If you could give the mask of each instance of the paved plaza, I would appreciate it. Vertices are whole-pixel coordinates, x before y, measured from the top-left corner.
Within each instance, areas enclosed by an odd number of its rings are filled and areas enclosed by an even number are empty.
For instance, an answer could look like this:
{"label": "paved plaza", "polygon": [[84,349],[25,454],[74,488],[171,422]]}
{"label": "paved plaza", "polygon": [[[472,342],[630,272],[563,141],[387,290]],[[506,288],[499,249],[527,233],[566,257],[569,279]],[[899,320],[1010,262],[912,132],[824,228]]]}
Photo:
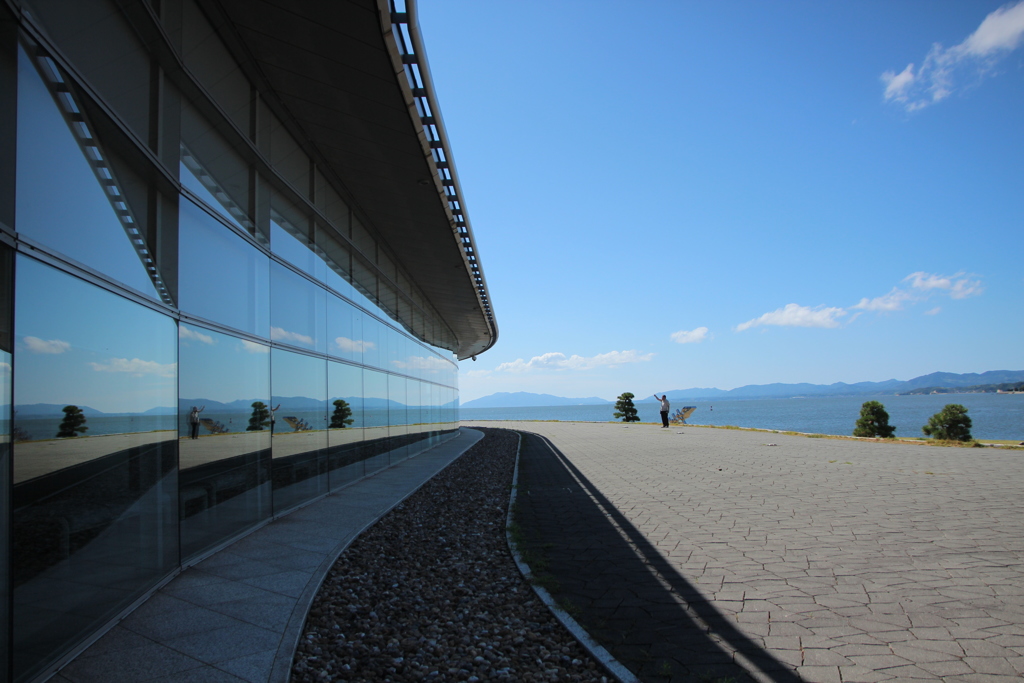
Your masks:
{"label": "paved plaza", "polygon": [[945,448],[867,441],[812,438],[767,432],[609,423],[480,422],[526,432],[520,458],[517,517],[527,536],[526,545],[558,600],[619,659],[645,680],[890,681],[894,680],[1017,681],[1024,674],[1024,452],[998,449]]}

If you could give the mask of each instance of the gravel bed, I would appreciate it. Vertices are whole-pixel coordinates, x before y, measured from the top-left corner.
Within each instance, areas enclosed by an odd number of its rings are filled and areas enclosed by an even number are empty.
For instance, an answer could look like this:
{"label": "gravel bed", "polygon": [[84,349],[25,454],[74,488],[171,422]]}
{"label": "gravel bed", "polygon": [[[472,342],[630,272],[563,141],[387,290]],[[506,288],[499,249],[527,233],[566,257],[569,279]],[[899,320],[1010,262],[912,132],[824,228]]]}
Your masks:
{"label": "gravel bed", "polygon": [[604,670],[555,619],[520,574],[506,545],[505,525],[518,439],[516,432],[484,428],[485,438],[360,536],[338,559],[313,602],[293,663],[292,683],[335,681],[470,681],[491,680],[536,681],[609,681]]}

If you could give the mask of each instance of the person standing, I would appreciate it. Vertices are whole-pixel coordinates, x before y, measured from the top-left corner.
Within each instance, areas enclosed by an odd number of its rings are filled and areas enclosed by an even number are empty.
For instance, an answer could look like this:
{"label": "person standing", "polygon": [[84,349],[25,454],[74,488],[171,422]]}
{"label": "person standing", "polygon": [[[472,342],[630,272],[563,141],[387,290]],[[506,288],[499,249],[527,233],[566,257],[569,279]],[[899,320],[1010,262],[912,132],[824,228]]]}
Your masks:
{"label": "person standing", "polygon": [[200,424],[199,412],[200,413],[205,410],[205,406],[201,407],[192,406],[188,418],[188,422],[190,429],[190,439],[198,439],[198,431]]}
{"label": "person standing", "polygon": [[670,408],[670,404],[667,398],[667,395],[663,395],[659,400],[657,394],[655,394],[654,397],[660,401],[660,413],[663,425],[662,428],[669,428],[669,419],[668,417]]}

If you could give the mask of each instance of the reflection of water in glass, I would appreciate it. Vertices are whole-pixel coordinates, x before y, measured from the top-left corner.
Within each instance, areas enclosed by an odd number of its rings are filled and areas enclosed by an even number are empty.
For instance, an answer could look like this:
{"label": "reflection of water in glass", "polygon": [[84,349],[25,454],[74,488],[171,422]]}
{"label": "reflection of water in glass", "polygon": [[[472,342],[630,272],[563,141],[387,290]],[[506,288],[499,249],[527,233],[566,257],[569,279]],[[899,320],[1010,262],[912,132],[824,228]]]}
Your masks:
{"label": "reflection of water in glass", "polygon": [[[139,415],[135,416],[122,416],[88,417],[85,426],[89,428],[83,437],[175,429],[175,416],[171,415],[154,416],[148,415]],[[18,431],[18,440],[38,440],[55,438],[63,418],[19,418],[15,420],[15,426]]]}

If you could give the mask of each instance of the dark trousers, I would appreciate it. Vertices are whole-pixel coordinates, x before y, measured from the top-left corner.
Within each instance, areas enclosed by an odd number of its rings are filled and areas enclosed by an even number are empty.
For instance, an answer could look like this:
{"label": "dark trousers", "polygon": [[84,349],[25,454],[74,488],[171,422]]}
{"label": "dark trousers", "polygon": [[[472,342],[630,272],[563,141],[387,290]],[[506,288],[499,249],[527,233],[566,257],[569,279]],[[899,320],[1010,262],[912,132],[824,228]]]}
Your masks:
{"label": "dark trousers", "polygon": [[197,439],[198,435],[199,423],[190,424],[190,439]]}
{"label": "dark trousers", "polygon": [[669,427],[668,411],[660,411],[661,419],[662,419],[663,427]]}

